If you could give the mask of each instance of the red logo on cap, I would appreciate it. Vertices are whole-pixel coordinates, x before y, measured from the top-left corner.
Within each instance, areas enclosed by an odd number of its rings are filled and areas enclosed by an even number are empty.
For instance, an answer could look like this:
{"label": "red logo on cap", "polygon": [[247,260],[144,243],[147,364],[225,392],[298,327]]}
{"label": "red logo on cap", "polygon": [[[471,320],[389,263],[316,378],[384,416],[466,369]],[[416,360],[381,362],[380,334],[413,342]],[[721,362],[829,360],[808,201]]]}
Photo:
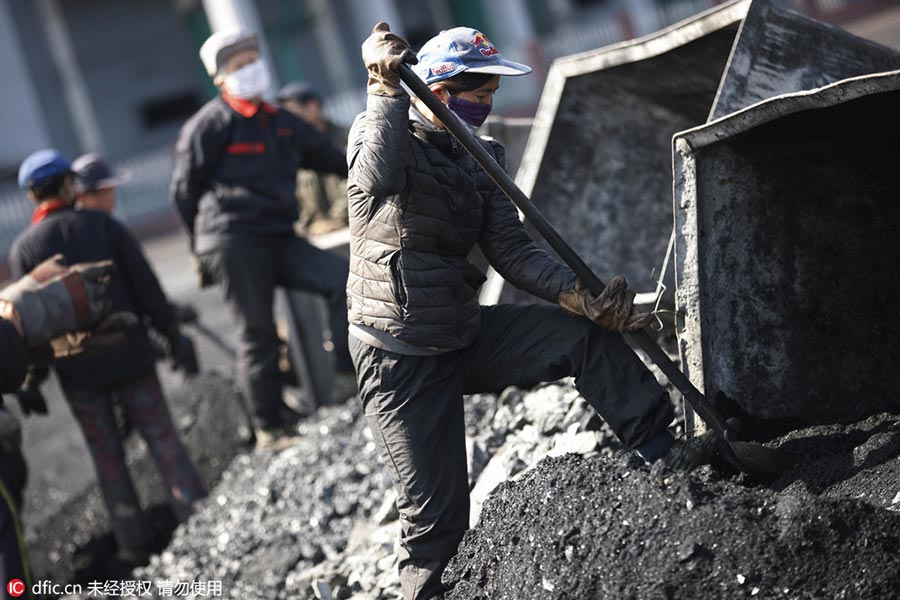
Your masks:
{"label": "red logo on cap", "polygon": [[439,76],[451,72],[456,69],[456,64],[451,62],[446,62],[435,66],[431,68],[431,73],[435,76]]}
{"label": "red logo on cap", "polygon": [[[499,52],[488,38],[482,32],[476,32],[474,37],[472,43],[479,51],[483,56],[488,57],[492,55],[499,54]],[[483,46],[485,47],[478,47]]]}

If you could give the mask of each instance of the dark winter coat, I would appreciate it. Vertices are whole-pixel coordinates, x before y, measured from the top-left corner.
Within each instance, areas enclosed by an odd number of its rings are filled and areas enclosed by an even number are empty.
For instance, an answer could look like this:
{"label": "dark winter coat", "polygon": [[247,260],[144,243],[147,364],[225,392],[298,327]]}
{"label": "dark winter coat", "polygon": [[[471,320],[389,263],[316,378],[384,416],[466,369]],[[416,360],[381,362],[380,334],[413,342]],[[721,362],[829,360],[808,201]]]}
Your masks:
{"label": "dark winter coat", "polygon": [[[350,322],[379,330],[407,344],[444,350],[462,349],[474,341],[481,326],[477,290],[486,278],[466,259],[476,242],[493,267],[512,284],[555,304],[561,291],[574,288],[575,275],[537,246],[526,232],[514,206],[450,134],[443,130],[432,129],[408,119],[409,99],[369,95],[366,112],[359,116],[351,129],[348,152],[349,170],[348,186],[351,236],[351,259],[348,296]],[[506,154],[498,141],[482,141],[502,164]]]}
{"label": "dark winter coat", "polygon": [[[125,311],[148,318],[152,327],[165,334],[177,325],[172,309],[138,243],[124,225],[103,211],[77,210],[67,207],[50,214],[21,234],[14,242],[10,252],[9,264],[12,277],[16,279],[28,273],[40,263],[58,253],[63,255],[67,264],[112,259],[116,267],[107,290],[112,312]],[[156,355],[143,324],[126,331],[127,342],[112,349],[97,350],[55,359],[54,365],[64,388],[115,387],[148,373],[154,366]]]}
{"label": "dark winter coat", "polygon": [[27,355],[23,339],[16,329],[13,323],[4,319],[0,319],[0,393],[11,393],[16,391],[24,380],[27,370]]}
{"label": "dark winter coat", "polygon": [[248,237],[293,234],[293,225],[299,216],[295,193],[296,173],[299,167],[345,176],[347,171],[345,155],[329,138],[287,111],[264,103],[257,107],[248,102],[231,97],[218,96],[209,102],[183,126],[177,144],[170,195],[191,238],[192,248],[199,254]]}
{"label": "dark winter coat", "polygon": [[[17,419],[8,411],[0,399],[0,481],[10,496],[13,503],[12,508],[21,509],[23,492],[27,479],[27,467],[21,451],[21,430]],[[11,321],[0,319],[0,393],[10,394],[16,391],[25,379],[28,363],[24,340]],[[5,558],[4,550],[12,560],[10,541],[16,541],[9,521],[4,523],[4,519],[10,518],[11,510],[3,514],[5,508],[0,504],[0,553]]]}

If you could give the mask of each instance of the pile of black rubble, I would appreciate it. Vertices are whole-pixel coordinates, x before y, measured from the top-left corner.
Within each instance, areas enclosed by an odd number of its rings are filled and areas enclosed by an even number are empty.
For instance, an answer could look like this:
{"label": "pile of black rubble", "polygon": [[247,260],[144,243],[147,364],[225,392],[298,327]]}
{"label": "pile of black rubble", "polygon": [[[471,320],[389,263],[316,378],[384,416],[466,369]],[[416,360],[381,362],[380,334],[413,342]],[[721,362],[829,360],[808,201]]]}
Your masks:
{"label": "pile of black rubble", "polygon": [[753,486],[737,478],[723,479],[707,467],[688,475],[671,473],[659,465],[648,467],[631,455],[587,458],[572,455],[548,459],[518,481],[503,484],[486,503],[479,527],[469,532],[443,579],[453,587],[446,600],[552,598],[894,598],[900,588],[900,457],[900,416],[880,415],[850,426],[815,427],[792,433],[774,443],[797,458],[797,464],[771,487]]}
{"label": "pile of black rubble", "polygon": [[[593,415],[568,380],[528,390],[508,389],[500,394],[467,397],[467,428],[474,525],[445,574],[446,600],[477,599],[582,598],[891,597],[900,587],[900,416],[880,415],[852,425],[815,427],[797,431],[770,442],[796,458],[796,465],[773,485],[761,486],[735,474],[721,474],[706,466],[689,475],[671,472],[659,465],[648,467],[633,455],[623,452],[602,422]],[[155,580],[215,579],[222,582],[223,598],[372,600],[397,597],[396,540],[399,527],[393,493],[356,398],[322,409],[303,423],[301,444],[278,453],[251,451],[238,455],[188,523],[178,528],[167,548],[132,577]]]}
{"label": "pile of black rubble", "polygon": [[[108,525],[105,507],[97,485],[93,484],[74,494],[52,515],[36,523],[25,519],[25,536],[34,580],[50,580],[56,583],[78,583],[85,585],[93,581],[127,578],[129,570],[115,560],[116,546]],[[245,449],[250,433],[247,414],[231,380],[212,372],[194,378],[169,391],[169,404],[173,418],[207,488],[213,487],[236,455]],[[176,523],[175,517],[168,505],[167,494],[143,440],[123,422],[122,427],[129,470],[157,538],[155,544],[161,550],[168,542]]]}

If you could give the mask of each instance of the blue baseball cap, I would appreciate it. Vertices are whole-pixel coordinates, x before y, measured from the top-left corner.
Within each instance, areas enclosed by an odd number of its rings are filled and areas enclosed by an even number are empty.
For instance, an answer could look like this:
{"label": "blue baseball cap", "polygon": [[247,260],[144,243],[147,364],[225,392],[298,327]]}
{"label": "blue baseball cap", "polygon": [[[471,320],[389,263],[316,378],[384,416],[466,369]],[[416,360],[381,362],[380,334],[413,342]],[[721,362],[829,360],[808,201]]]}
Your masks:
{"label": "blue baseball cap", "polygon": [[464,72],[511,76],[525,75],[532,71],[530,66],[504,59],[494,45],[483,33],[469,27],[458,27],[442,32],[424,44],[417,55],[418,61],[412,68],[426,84],[432,84]]}
{"label": "blue baseball cap", "polygon": [[21,189],[29,189],[42,182],[54,176],[71,172],[71,163],[62,153],[54,149],[44,149],[35,152],[28,156],[21,164],[18,174],[18,184]]}

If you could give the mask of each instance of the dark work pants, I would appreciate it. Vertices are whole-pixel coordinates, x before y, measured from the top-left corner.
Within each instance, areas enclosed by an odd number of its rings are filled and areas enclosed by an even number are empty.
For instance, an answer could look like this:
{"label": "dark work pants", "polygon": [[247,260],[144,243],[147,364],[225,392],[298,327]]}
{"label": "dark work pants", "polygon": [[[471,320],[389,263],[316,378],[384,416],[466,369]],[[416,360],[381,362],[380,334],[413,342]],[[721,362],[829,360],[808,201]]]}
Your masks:
{"label": "dark work pants", "polygon": [[635,448],[666,428],[674,416],[668,396],[620,335],[597,327],[585,319],[571,316],[556,307],[541,305],[501,305],[482,308],[482,329],[474,344],[462,350],[436,356],[407,356],[385,351],[351,338],[350,348],[356,368],[360,395],[368,421],[397,491],[402,530],[399,563],[402,590],[406,599],[429,599],[441,591],[440,577],[469,524],[469,494],[464,434],[463,394],[499,391],[508,386],[527,387],[573,375],[577,389],[628,447]]}
{"label": "dark work pants", "polygon": [[143,515],[135,488],[127,468],[125,456],[113,409],[113,402],[119,402],[130,421],[138,430],[144,439],[170,496],[171,505],[179,521],[184,522],[191,513],[193,503],[206,495],[204,486],[172,422],[160,384],[154,370],[147,375],[119,387],[104,389],[64,389],[65,395],[82,430],[92,457],[113,533],[120,548],[145,551],[152,540],[152,534]]}
{"label": "dark work pants", "polygon": [[337,371],[352,372],[353,368],[346,345],[348,328],[347,321],[346,289],[349,267],[345,259],[317,248],[301,238],[291,235],[278,238],[252,238],[241,244],[231,244],[201,256],[204,266],[223,286],[224,297],[231,310],[239,335],[238,377],[242,392],[252,405],[259,426],[265,428],[277,426],[280,422],[278,409],[281,404],[282,379],[278,364],[280,342],[276,330],[273,313],[274,290],[277,286],[311,292],[325,297],[328,305]]}

